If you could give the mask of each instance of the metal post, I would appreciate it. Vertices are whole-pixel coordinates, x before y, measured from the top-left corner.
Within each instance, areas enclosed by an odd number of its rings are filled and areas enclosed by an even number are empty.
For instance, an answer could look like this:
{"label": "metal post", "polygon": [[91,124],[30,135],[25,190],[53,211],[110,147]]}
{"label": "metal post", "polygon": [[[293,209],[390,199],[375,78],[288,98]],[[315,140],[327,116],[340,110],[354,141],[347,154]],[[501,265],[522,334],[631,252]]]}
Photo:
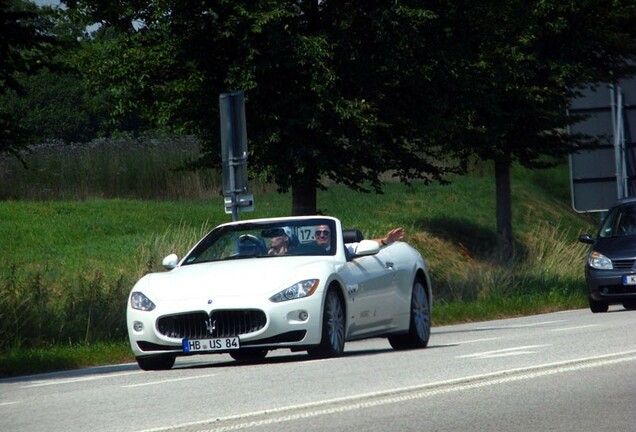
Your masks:
{"label": "metal post", "polygon": [[611,121],[614,155],[616,183],[617,187],[617,194],[618,198],[621,198],[621,185],[619,173],[619,152],[618,152],[616,139],[617,133],[617,121],[616,123],[617,115],[616,86],[614,84],[610,84],[609,88],[610,92]]}
{"label": "metal post", "polygon": [[622,93],[620,87],[616,85],[611,85],[610,88],[612,115],[613,143],[615,156],[616,176],[617,194],[619,199],[626,197],[626,187],[625,164],[623,130],[623,110]]}
{"label": "metal post", "polygon": [[[242,211],[249,211],[250,207],[244,205],[245,197],[247,190],[247,140],[245,118],[244,96],[243,91],[229,93],[219,95],[219,105],[221,121],[221,139],[223,166],[223,186],[224,194],[229,200],[229,206],[226,198],[224,204],[227,213],[228,206],[234,222],[238,220],[239,207],[243,206]],[[253,198],[249,202],[253,203]]]}

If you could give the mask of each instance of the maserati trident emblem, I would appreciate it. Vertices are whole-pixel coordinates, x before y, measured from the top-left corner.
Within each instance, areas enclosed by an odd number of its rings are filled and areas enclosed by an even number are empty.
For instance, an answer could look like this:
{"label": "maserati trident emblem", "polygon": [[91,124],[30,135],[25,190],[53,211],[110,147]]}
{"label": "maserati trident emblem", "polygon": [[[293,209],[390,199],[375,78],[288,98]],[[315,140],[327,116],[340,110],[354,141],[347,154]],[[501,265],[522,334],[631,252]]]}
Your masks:
{"label": "maserati trident emblem", "polygon": [[213,333],[216,328],[216,320],[212,320],[212,318],[209,318],[209,319],[205,321],[206,327],[207,330],[210,335],[213,335]]}

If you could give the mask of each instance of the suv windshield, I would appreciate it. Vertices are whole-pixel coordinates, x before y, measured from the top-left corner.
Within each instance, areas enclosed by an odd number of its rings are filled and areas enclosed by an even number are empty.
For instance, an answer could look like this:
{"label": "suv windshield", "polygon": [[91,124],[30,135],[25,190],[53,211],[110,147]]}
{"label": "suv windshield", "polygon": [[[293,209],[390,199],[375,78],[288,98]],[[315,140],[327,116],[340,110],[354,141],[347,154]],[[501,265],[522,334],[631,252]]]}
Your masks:
{"label": "suv windshield", "polygon": [[223,226],[212,231],[198,244],[184,260],[183,265],[187,265],[204,262],[236,259],[310,255],[334,255],[336,248],[335,224],[332,219],[310,219],[273,223],[249,223]]}

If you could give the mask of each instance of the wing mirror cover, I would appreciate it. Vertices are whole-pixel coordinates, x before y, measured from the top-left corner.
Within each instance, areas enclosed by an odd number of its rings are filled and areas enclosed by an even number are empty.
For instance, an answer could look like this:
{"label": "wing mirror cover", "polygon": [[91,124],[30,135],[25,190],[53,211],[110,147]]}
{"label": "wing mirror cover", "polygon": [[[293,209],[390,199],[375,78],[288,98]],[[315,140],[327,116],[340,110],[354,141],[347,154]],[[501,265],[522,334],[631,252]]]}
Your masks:
{"label": "wing mirror cover", "polygon": [[380,249],[380,245],[376,241],[372,240],[361,240],[358,245],[355,252],[355,256],[362,256],[373,255],[378,253]]}
{"label": "wing mirror cover", "polygon": [[179,259],[177,255],[175,254],[170,254],[163,259],[162,263],[163,267],[167,269],[167,270],[171,270],[175,268],[178,264],[179,263]]}

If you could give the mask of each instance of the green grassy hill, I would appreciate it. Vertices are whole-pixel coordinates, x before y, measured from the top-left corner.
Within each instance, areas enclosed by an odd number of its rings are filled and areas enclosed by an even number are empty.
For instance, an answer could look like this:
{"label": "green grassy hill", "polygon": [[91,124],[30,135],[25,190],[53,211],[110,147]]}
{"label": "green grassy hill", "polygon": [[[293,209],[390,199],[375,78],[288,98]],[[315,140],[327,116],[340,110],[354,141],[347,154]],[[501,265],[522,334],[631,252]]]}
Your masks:
{"label": "green grassy hill", "polygon": [[[125,299],[135,280],[148,270],[157,270],[163,256],[175,252],[182,256],[194,242],[215,225],[232,219],[223,212],[222,197],[203,200],[177,201],[149,201],[118,199],[94,199],[82,201],[0,201],[0,239],[6,252],[0,262],[0,376],[57,367],[61,368],[131,359],[126,343],[125,322]],[[586,306],[583,266],[586,248],[576,240],[580,232],[594,232],[594,218],[574,213],[570,205],[568,167],[535,172],[515,167],[513,178],[513,224],[516,257],[513,265],[502,266],[492,259],[495,245],[495,186],[493,177],[486,172],[458,178],[449,185],[435,185],[386,183],[383,195],[357,193],[338,185],[318,193],[318,207],[322,213],[339,217],[347,228],[358,228],[368,237],[377,237],[396,225],[406,229],[405,239],[420,251],[429,264],[434,286],[433,326],[457,322],[534,313]],[[291,207],[290,195],[260,191],[255,194],[255,212],[240,214],[240,219],[288,215]]]}

